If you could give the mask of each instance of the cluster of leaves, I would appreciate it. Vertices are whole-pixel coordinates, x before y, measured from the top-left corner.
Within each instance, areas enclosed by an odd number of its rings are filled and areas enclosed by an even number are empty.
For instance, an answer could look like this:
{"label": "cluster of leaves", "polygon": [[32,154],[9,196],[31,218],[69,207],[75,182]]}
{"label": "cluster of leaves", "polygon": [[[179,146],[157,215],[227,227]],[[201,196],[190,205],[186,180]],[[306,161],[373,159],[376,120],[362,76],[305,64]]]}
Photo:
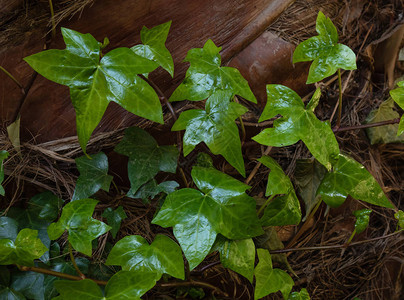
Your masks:
{"label": "cluster of leaves", "polygon": [[[285,299],[310,299],[306,290],[292,292],[294,281],[287,272],[273,267],[271,254],[260,246],[257,250],[254,239],[264,234],[269,226],[296,225],[301,222],[302,215],[299,201],[292,183],[279,164],[271,157],[264,156],[257,160],[270,169],[264,203],[256,214],[257,201],[246,193],[251,187],[215,169],[209,159],[194,166],[191,173],[194,188],[181,188],[176,181],[158,182],[155,178],[159,172],[176,173],[179,151],[174,145],[160,146],[150,134],[139,128],[127,128],[123,140],[113,149],[118,153],[128,157],[128,175],[131,187],[125,196],[142,199],[146,203],[160,195],[162,205],[151,222],[165,228],[172,228],[176,241],[164,235],[157,235],[151,243],[139,235],[125,236],[110,247],[104,264],[118,271],[108,275],[105,289],[100,289],[93,279],[84,279],[77,281],[60,280],[50,275],[28,272],[9,272],[8,268],[1,268],[0,295],[8,298],[57,299],[138,299],[155,285],[163,276],[185,280],[184,254],[190,270],[194,269],[211,253],[217,251],[223,266],[237,272],[253,283],[255,278],[255,300],[279,291]],[[108,174],[108,156],[101,152],[90,156],[86,154],[86,145],[110,102],[114,101],[132,113],[159,123],[163,123],[162,107],[155,91],[145,80],[145,76],[160,66],[172,75],[174,71],[173,60],[165,45],[170,26],[170,22],[149,29],[144,27],[141,32],[142,44],[129,48],[117,48],[103,55],[104,46],[89,35],[62,28],[66,49],[40,52],[25,59],[37,72],[51,80],[69,87],[76,116],[79,141],[85,155],[75,160],[79,174],[72,200],[65,204],[57,220],[63,202],[51,193],[41,194],[31,199],[25,209],[12,208],[0,220],[0,265],[16,265],[23,270],[32,266],[61,273],[91,277],[88,259],[81,258],[73,259],[73,250],[91,257],[95,239],[110,231],[113,239],[117,236],[121,223],[127,216],[122,206],[105,209],[102,214],[108,225],[93,216],[98,200],[92,199],[99,190],[109,191],[113,177]],[[320,200],[332,207],[340,206],[348,196],[376,205],[393,208],[378,183],[362,165],[341,151],[329,123],[318,119],[314,113],[322,93],[317,89],[307,106],[293,90],[281,85],[267,85],[268,101],[259,121],[277,118],[271,127],[265,129],[252,139],[261,144],[277,147],[292,145],[302,140],[316,160],[306,161],[296,170],[312,169],[316,179],[297,182],[298,191],[306,206],[306,216]],[[235,101],[236,95],[254,103],[257,102],[247,82],[237,69],[221,66],[220,48],[209,39],[202,48],[191,49],[184,60],[190,63],[184,80],[171,95],[168,101],[205,101],[205,108],[183,111],[173,126],[172,131],[185,130],[182,153],[186,156],[203,141],[214,155],[222,155],[242,176],[246,176],[238,128],[234,120],[247,113],[247,108]],[[296,48],[293,58],[294,62],[314,60],[309,72],[308,83],[316,82],[334,74],[339,68],[356,69],[355,54],[346,46],[338,43],[338,33],[331,21],[319,12],[316,28],[319,35],[308,39]],[[355,227],[358,233],[365,229],[369,220],[370,210],[355,212],[357,220]],[[402,104],[404,84],[392,92],[392,97],[398,104]],[[0,184],[4,180],[3,161],[8,153],[3,150],[0,154]],[[62,252],[56,241],[63,236],[67,243]],[[398,211],[399,226],[403,227],[403,213]],[[62,257],[68,253],[73,260],[69,262]],[[0,194],[4,195],[4,189],[0,186]],[[404,130],[400,122],[399,133]],[[256,254],[259,262],[255,267]]]}

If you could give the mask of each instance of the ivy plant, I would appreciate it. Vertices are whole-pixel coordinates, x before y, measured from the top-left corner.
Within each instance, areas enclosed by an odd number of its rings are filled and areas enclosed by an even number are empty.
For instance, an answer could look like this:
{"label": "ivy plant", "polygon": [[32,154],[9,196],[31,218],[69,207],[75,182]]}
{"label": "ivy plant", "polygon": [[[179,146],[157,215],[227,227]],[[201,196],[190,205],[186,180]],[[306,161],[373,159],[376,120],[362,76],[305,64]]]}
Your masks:
{"label": "ivy plant", "polygon": [[7,158],[9,154],[8,152],[4,150],[0,150],[0,195],[4,196],[5,194],[5,192],[3,186],[1,185],[4,179],[4,170],[3,161]]}
{"label": "ivy plant", "polygon": [[[404,81],[397,82],[398,88],[395,89],[390,91],[390,94],[394,101],[403,109],[404,109]],[[397,132],[397,136],[398,136],[404,133],[404,120],[403,115],[400,120],[399,127]]]}

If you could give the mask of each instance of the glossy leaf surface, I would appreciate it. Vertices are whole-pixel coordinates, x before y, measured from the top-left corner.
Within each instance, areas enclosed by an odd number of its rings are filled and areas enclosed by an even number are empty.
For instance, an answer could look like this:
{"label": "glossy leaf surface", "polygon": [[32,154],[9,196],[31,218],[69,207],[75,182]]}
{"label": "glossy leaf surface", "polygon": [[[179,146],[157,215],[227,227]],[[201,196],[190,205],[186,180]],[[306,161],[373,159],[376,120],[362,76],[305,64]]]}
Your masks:
{"label": "glossy leaf surface", "polygon": [[10,239],[0,239],[0,264],[4,265],[13,264],[18,264],[28,266],[33,266],[33,261],[40,258],[48,249],[46,248],[38,237],[38,231],[26,228],[20,231],[14,241]]}
{"label": "glossy leaf surface", "polygon": [[0,239],[9,239],[13,240],[17,237],[18,233],[18,225],[17,221],[12,218],[8,217],[0,217]]}
{"label": "glossy leaf surface", "polygon": [[156,197],[159,193],[169,194],[175,191],[179,186],[179,184],[175,181],[165,181],[159,184],[157,184],[156,180],[153,179],[148,182],[140,187],[133,197],[142,199],[144,203],[148,203],[150,198],[151,199],[152,199]]}
{"label": "glossy leaf surface", "polygon": [[11,285],[10,286],[12,289],[24,295],[27,299],[31,299],[40,300],[44,299],[44,280],[45,276],[43,274],[32,272],[13,272]]}
{"label": "glossy leaf surface", "polygon": [[90,257],[92,253],[92,240],[107,232],[111,227],[100,221],[92,218],[93,211],[98,201],[91,199],[81,199],[68,203],[63,209],[61,217],[56,223],[52,223],[48,228],[49,239],[54,240],[58,238],[67,230],[69,235],[68,239],[74,249]]}
{"label": "glossy leaf surface", "polygon": [[174,101],[186,100],[195,101],[204,100],[218,90],[225,91],[229,91],[233,95],[238,95],[252,102],[256,103],[256,99],[249,86],[247,81],[243,77],[237,69],[229,67],[220,67],[221,63],[221,57],[219,53],[222,48],[216,46],[212,40],[208,40],[205,44],[203,48],[195,48],[188,51],[185,61],[191,63],[188,69],[184,80],[173,93],[169,100]]}
{"label": "glossy leaf surface", "polygon": [[259,261],[255,269],[254,273],[256,280],[255,288],[254,299],[259,299],[276,292],[281,291],[284,299],[288,299],[290,293],[294,284],[292,279],[285,271],[278,269],[273,269],[271,257],[268,251],[264,249],[257,249]]}
{"label": "glossy leaf surface", "polygon": [[114,210],[110,207],[106,208],[103,213],[102,216],[107,219],[107,222],[110,227],[111,225],[111,233],[113,237],[114,238],[115,238],[118,231],[119,231],[122,220],[126,219],[128,217],[127,216],[122,206],[120,206]]}
{"label": "glossy leaf surface", "polygon": [[294,144],[300,140],[302,140],[315,158],[329,170],[338,158],[339,151],[339,147],[333,132],[328,122],[320,122],[313,112],[314,107],[308,104],[309,108],[305,108],[302,100],[297,93],[285,86],[272,84],[267,86],[267,91],[268,101],[260,118],[260,122],[274,117],[279,114],[283,116],[275,120],[272,128],[265,129],[252,139],[259,143],[265,145],[277,147],[281,147]]}
{"label": "glossy leaf surface", "polygon": [[133,300],[140,299],[141,296],[154,286],[156,282],[152,274],[144,274],[135,272],[121,271],[112,276],[105,288],[105,298],[102,292],[96,283],[89,279],[86,279],[78,281],[69,281],[61,280],[54,283],[57,290],[59,291],[61,299],[66,300],[88,299],[89,300]]}
{"label": "glossy leaf surface", "polygon": [[184,264],[181,249],[178,244],[168,237],[160,234],[158,234],[150,245],[144,238],[138,235],[126,236],[115,244],[108,257],[106,263],[108,265],[117,265],[121,266],[123,270],[130,271],[135,271],[139,273],[143,272],[156,274],[156,280],[159,280],[164,273],[180,279],[184,279]]}
{"label": "glossy leaf surface", "polygon": [[353,214],[356,218],[355,225],[355,229],[358,234],[362,232],[368,227],[370,217],[370,213],[373,211],[370,209],[362,209],[360,210],[354,211]]}
{"label": "glossy leaf surface", "polygon": [[[366,132],[372,145],[381,143],[381,144],[401,142],[404,142],[404,134],[398,136],[399,124],[391,124],[388,125],[366,128]],[[378,109],[371,111],[366,119],[366,123],[370,124],[399,118],[400,116],[394,109],[394,102],[392,98],[389,99],[381,103]],[[404,106],[404,99],[403,104]]]}
{"label": "glossy leaf surface", "polygon": [[310,300],[310,296],[306,289],[304,288],[299,292],[292,292],[290,296],[289,300]]}
{"label": "glossy leaf surface", "polygon": [[208,98],[205,105],[205,110],[194,109],[183,112],[173,126],[171,130],[176,131],[186,129],[183,140],[184,140],[183,146],[184,156],[187,156],[199,143],[204,142],[215,155],[220,154],[245,177],[245,171],[238,128],[234,121],[237,118],[247,112],[246,108],[239,104],[234,102],[230,102],[231,95],[231,91],[217,91]]}
{"label": "glossy leaf surface", "polygon": [[305,206],[305,215],[303,221],[305,220],[312,210],[317,204],[321,199],[316,194],[318,188],[327,171],[317,160],[313,159],[300,159],[296,161],[296,166],[294,174],[294,182],[297,188],[297,191],[301,198],[304,202]]}
{"label": "glossy leaf surface", "polygon": [[259,235],[263,233],[256,214],[254,199],[244,193],[250,187],[214,169],[198,167],[194,167],[191,174],[194,182],[199,190],[188,188],[179,190],[167,196],[162,207],[151,223],[165,227],[173,227],[174,234],[181,246],[192,270],[207,256],[219,232],[228,239],[243,239]]}
{"label": "glossy leaf surface", "polygon": [[268,182],[266,192],[266,196],[281,194],[284,194],[273,199],[264,210],[264,214],[261,220],[263,226],[277,226],[297,224],[301,221],[301,213],[300,204],[297,198],[291,182],[277,162],[269,156],[264,156],[257,160],[270,169],[271,170],[268,176]]}
{"label": "glossy leaf surface", "polygon": [[91,196],[101,189],[107,192],[109,191],[110,185],[113,178],[112,176],[107,174],[108,172],[108,159],[106,155],[102,152],[101,152],[94,155],[90,158],[86,156],[82,156],[75,159],[77,167],[80,173],[80,175],[77,180],[75,190],[71,201],[87,198]]}
{"label": "glossy leaf surface", "polygon": [[4,160],[8,157],[9,153],[7,151],[3,150],[1,150],[0,153],[0,195],[4,196],[5,194],[5,192],[3,186],[1,185],[4,179],[4,168],[3,164]]}
{"label": "glossy leaf surface", "polygon": [[100,121],[110,101],[115,102],[130,112],[158,123],[163,123],[162,108],[158,97],[154,90],[136,74],[149,73],[159,66],[158,64],[136,54],[128,48],[117,48],[104,55],[101,59],[101,45],[89,34],[83,34],[66,28],[62,28],[63,37],[67,48],[63,50],[50,49],[30,56],[24,59],[33,69],[46,78],[60,84],[67,85],[70,89],[70,94],[76,114],[77,131],[81,147],[85,151],[87,143],[92,133]]}
{"label": "glossy leaf surface", "polygon": [[[404,109],[404,81],[401,81],[397,83],[398,87],[398,88],[395,89],[390,91],[390,94],[394,101],[403,109]],[[399,127],[398,126],[397,136],[398,136],[404,133],[404,116],[402,116],[400,120]]]}
{"label": "glossy leaf surface", "polygon": [[131,186],[128,196],[133,197],[134,195],[140,187],[154,177],[160,171],[174,173],[176,172],[178,155],[178,149],[174,146],[159,146],[154,138],[148,133],[142,129],[135,127],[125,129],[125,135],[121,142],[116,146],[114,150],[119,153],[129,157],[128,168],[128,173]]}
{"label": "glossy leaf surface", "polygon": [[334,166],[333,171],[326,174],[317,191],[317,194],[321,196],[325,203],[332,207],[338,207],[343,203],[348,195],[352,196],[353,198],[377,205],[389,208],[393,208],[393,206],[387,198],[380,186],[371,174],[367,171],[365,167],[353,159],[340,153],[338,162]]}
{"label": "glossy leaf surface", "polygon": [[355,54],[348,46],[338,43],[338,35],[337,30],[330,19],[328,18],[320,11],[316,21],[316,30],[319,35],[310,38],[298,45],[295,50],[293,56],[293,63],[307,61],[313,61],[310,67],[307,82],[309,84],[317,82],[334,74],[339,69],[352,70],[356,69],[356,58]]}
{"label": "glossy leaf surface", "polygon": [[137,45],[130,49],[135,53],[140,56],[156,62],[169,73],[173,78],[174,74],[174,65],[172,57],[169,51],[165,45],[171,24],[171,21],[158,25],[150,29],[144,26],[140,33],[141,40],[143,44]]}
{"label": "glossy leaf surface", "polygon": [[220,254],[220,260],[224,268],[228,268],[240,274],[245,277],[252,283],[254,273],[255,253],[255,246],[253,241],[251,238],[247,239],[237,240],[230,240],[220,235],[219,235],[213,247],[214,250],[217,250]]}

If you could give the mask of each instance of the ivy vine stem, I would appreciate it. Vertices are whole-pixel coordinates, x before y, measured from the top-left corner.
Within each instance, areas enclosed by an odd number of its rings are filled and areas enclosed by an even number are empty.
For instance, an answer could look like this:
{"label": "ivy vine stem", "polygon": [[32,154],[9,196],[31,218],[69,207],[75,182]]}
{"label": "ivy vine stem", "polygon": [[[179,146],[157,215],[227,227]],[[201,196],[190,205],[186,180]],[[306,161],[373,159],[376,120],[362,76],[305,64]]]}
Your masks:
{"label": "ivy vine stem", "polygon": [[338,74],[338,80],[339,92],[338,109],[338,116],[336,126],[337,130],[339,128],[341,124],[342,112],[342,85],[341,70],[339,69],[337,70]]}
{"label": "ivy vine stem", "polygon": [[257,213],[257,214],[260,218],[260,214],[261,215],[263,211],[273,199],[276,195],[273,195],[267,199],[265,203],[261,206]]}
{"label": "ivy vine stem", "polygon": [[54,15],[54,10],[52,0],[49,0],[49,4],[51,16],[52,28],[52,37],[55,37],[56,33],[56,27]]}
{"label": "ivy vine stem", "polygon": [[16,83],[21,90],[22,94],[25,94],[25,92],[24,88],[16,78],[4,68],[5,67],[0,66],[0,70],[4,72],[8,77],[14,81],[14,83]]}
{"label": "ivy vine stem", "polygon": [[355,228],[350,237],[346,243],[346,245],[349,245],[351,242],[353,238],[356,234],[356,230]]}
{"label": "ivy vine stem", "polygon": [[85,276],[80,270],[77,264],[76,263],[73,253],[73,249],[71,244],[69,241],[68,245],[70,257],[71,261],[73,265],[73,266],[81,279],[85,279],[86,278]]}
{"label": "ivy vine stem", "polygon": [[[262,163],[258,161],[256,165],[248,177],[245,181],[245,185],[246,184],[248,185],[252,179],[256,174]],[[268,155],[272,149],[271,145],[270,147],[269,145],[263,153],[262,156]]]}
{"label": "ivy vine stem", "polygon": [[397,124],[400,122],[400,118],[395,118],[397,119],[394,119],[378,122],[366,124],[363,124],[354,126],[335,128],[333,130],[334,133],[338,132],[349,131],[360,129],[363,129],[377,127],[387,125]]}
{"label": "ivy vine stem", "polygon": [[225,292],[214,286],[208,283],[204,282],[197,281],[193,280],[189,280],[191,281],[177,282],[163,283],[158,286],[163,287],[171,287],[190,286],[198,286],[210,289],[219,294],[226,297],[229,297],[229,295]]}

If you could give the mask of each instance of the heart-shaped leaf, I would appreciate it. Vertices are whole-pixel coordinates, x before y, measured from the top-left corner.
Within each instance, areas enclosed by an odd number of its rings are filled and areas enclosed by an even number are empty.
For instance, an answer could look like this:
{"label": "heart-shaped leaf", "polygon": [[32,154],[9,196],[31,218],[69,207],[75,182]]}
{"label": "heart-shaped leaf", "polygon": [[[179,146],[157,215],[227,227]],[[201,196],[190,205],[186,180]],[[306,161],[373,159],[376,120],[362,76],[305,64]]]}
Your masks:
{"label": "heart-shaped leaf", "polygon": [[299,292],[292,292],[290,296],[289,300],[310,300],[310,296],[306,289],[304,288]]}
{"label": "heart-shaped leaf", "polygon": [[37,236],[38,236],[38,231],[26,228],[20,231],[14,241],[10,239],[0,239],[0,264],[5,265],[12,264],[16,264],[28,266],[32,266],[34,265],[33,261],[39,258],[48,250]]}
{"label": "heart-shaped leaf", "polygon": [[160,234],[155,237],[153,242],[149,245],[147,241],[139,235],[127,236],[116,243],[108,256],[106,263],[108,265],[117,265],[121,266],[123,270],[150,273],[156,273],[156,280],[159,280],[164,273],[180,279],[184,279],[184,264],[181,249],[173,240],[166,236]]}
{"label": "heart-shaped leaf", "polygon": [[338,35],[337,30],[330,19],[328,18],[320,11],[317,18],[316,25],[316,30],[319,35],[308,39],[297,46],[293,55],[293,63],[307,61],[313,61],[312,65],[310,66],[307,84],[310,84],[321,80],[334,74],[339,69],[352,70],[356,69],[356,58],[355,54],[348,46],[338,43]]}
{"label": "heart-shaped leaf", "polygon": [[77,132],[80,144],[85,153],[87,141],[100,121],[110,101],[117,103],[130,112],[153,121],[163,124],[162,108],[158,97],[153,88],[140,78],[137,74],[149,73],[158,67],[157,63],[137,55],[128,48],[117,48],[104,55],[101,59],[101,45],[91,34],[82,34],[66,28],[62,28],[63,37],[67,48],[63,50],[50,49],[30,56],[24,59],[35,71],[47,78],[60,84],[67,85],[70,89],[70,94],[76,113]]}
{"label": "heart-shaped leaf", "polygon": [[87,198],[94,194],[100,189],[108,192],[113,177],[107,174],[108,172],[108,159],[106,155],[102,152],[96,154],[91,157],[83,156],[75,159],[76,164],[79,171],[80,175],[77,180],[75,190],[71,201]]}
{"label": "heart-shaped leaf", "polygon": [[115,238],[118,231],[119,231],[122,220],[126,219],[128,217],[127,216],[122,206],[120,206],[114,210],[110,207],[106,208],[101,216],[107,219],[107,222],[110,227],[111,225],[111,233],[113,237],[114,238]]}
{"label": "heart-shaped leaf", "polygon": [[140,56],[156,62],[169,73],[173,78],[174,72],[174,65],[172,57],[169,51],[165,46],[165,44],[171,24],[171,21],[158,25],[150,29],[144,26],[140,33],[141,40],[143,44],[137,45],[130,49]]}
{"label": "heart-shaped leaf", "polygon": [[228,239],[243,239],[253,237],[262,234],[263,232],[256,214],[254,199],[244,193],[250,187],[229,176],[214,169],[198,167],[193,167],[191,174],[194,182],[200,191],[188,188],[179,190],[167,196],[162,207],[151,223],[165,227],[173,227],[174,234],[181,246],[192,270],[206,257],[212,247],[219,232]]}
{"label": "heart-shaped leaf", "polygon": [[95,282],[89,279],[86,279],[78,281],[71,281],[59,280],[54,283],[57,290],[59,291],[61,299],[66,300],[88,299],[89,300],[122,300],[126,299],[131,300],[140,300],[140,297],[153,287],[156,283],[155,275],[151,273],[142,273],[126,271],[121,271],[112,276],[105,288],[105,298],[103,295],[102,291]]}
{"label": "heart-shaped leaf", "polygon": [[190,66],[186,73],[185,79],[177,88],[170,97],[169,101],[178,101],[182,100],[199,101],[207,98],[217,90],[228,91],[233,95],[238,95],[252,102],[256,103],[256,99],[252,92],[247,82],[237,69],[229,67],[220,67],[221,63],[221,58],[220,53],[221,47],[216,47],[212,40],[208,40],[205,44],[203,48],[195,48],[188,51],[185,61],[190,63]]}
{"label": "heart-shaped leaf", "polygon": [[[394,101],[403,109],[404,109],[404,81],[401,81],[396,84],[400,87],[390,91],[390,94]],[[400,120],[399,127],[398,126],[397,136],[398,136],[404,133],[404,116],[402,116]]]}
{"label": "heart-shaped leaf", "polygon": [[256,280],[255,288],[254,299],[259,299],[277,291],[281,291],[284,299],[288,299],[290,293],[294,284],[292,279],[285,271],[278,269],[273,269],[271,257],[268,250],[262,249],[257,249],[259,261],[255,269],[254,273]]}
{"label": "heart-shaped leaf", "polygon": [[[318,120],[314,113],[315,105],[310,104],[305,108],[303,102],[297,93],[285,86],[270,84],[267,88],[268,101],[260,118],[260,122],[274,117],[279,114],[283,116],[275,120],[272,128],[265,129],[252,139],[259,143],[265,145],[277,147],[281,147],[294,144],[300,140],[302,140],[315,158],[329,170],[338,158],[339,150],[339,146],[329,123]],[[315,103],[315,98],[319,96],[315,94],[312,99]]]}
{"label": "heart-shaped leaf", "polygon": [[290,179],[286,176],[278,163],[272,158],[268,156],[264,156],[257,160],[260,162],[271,170],[268,176],[268,180],[266,192],[266,196],[281,194],[283,194],[282,196],[274,198],[264,210],[264,214],[261,220],[263,226],[279,226],[296,224],[300,223],[301,217],[301,213],[300,204],[297,198]]}
{"label": "heart-shaped leaf", "polygon": [[334,166],[333,171],[326,174],[317,191],[317,194],[320,195],[326,204],[332,207],[338,207],[343,203],[348,195],[352,196],[353,198],[384,207],[393,208],[393,204],[388,200],[380,186],[371,174],[367,171],[365,167],[353,159],[340,153],[339,159]]}
{"label": "heart-shaped leaf", "polygon": [[360,209],[362,210],[357,210],[353,212],[353,215],[356,217],[355,226],[356,233],[358,234],[362,232],[368,227],[370,217],[370,213],[373,211],[370,209]]}
{"label": "heart-shaped leaf", "polygon": [[[382,144],[404,142],[404,135],[398,135],[399,128],[399,124],[390,124],[388,125],[366,128],[366,132],[372,145],[375,144]],[[366,123],[370,124],[380,122],[386,121],[398,118],[401,116],[394,109],[394,102],[392,98],[389,99],[381,103],[378,109],[371,111],[366,119]],[[404,95],[402,102],[404,107]]]}
{"label": "heart-shaped leaf", "polygon": [[177,131],[186,129],[184,136],[184,144],[183,146],[184,156],[186,156],[200,143],[204,141],[214,155],[220,154],[245,177],[245,171],[243,157],[241,151],[241,143],[238,128],[234,120],[245,113],[247,109],[238,103],[230,102],[231,95],[231,91],[217,91],[208,98],[205,105],[205,110],[188,110],[182,113],[171,129]]}
{"label": "heart-shaped leaf", "polygon": [[48,228],[49,239],[54,240],[60,237],[66,229],[68,232],[68,239],[74,249],[90,257],[92,253],[92,240],[105,233],[112,228],[101,221],[92,218],[93,212],[98,201],[91,199],[81,199],[68,203],[63,209],[60,219],[55,223],[50,224]]}
{"label": "heart-shaped leaf", "polygon": [[134,197],[134,195],[140,187],[151,179],[160,171],[174,173],[176,172],[178,156],[178,149],[174,146],[159,146],[154,138],[144,130],[136,127],[125,129],[125,135],[121,142],[116,146],[114,150],[119,153],[129,157],[128,168],[128,173],[131,184],[131,188],[127,195],[130,197]]}
{"label": "heart-shaped leaf", "polygon": [[223,266],[232,270],[240,274],[248,279],[252,283],[254,273],[255,253],[255,244],[251,238],[247,239],[237,240],[230,240],[220,235],[219,235],[212,249],[220,253],[220,259]]}
{"label": "heart-shaped leaf", "polygon": [[3,161],[8,157],[9,153],[7,151],[3,150],[1,150],[0,153],[0,195],[4,196],[5,194],[5,192],[3,186],[1,185],[4,179],[4,170]]}

